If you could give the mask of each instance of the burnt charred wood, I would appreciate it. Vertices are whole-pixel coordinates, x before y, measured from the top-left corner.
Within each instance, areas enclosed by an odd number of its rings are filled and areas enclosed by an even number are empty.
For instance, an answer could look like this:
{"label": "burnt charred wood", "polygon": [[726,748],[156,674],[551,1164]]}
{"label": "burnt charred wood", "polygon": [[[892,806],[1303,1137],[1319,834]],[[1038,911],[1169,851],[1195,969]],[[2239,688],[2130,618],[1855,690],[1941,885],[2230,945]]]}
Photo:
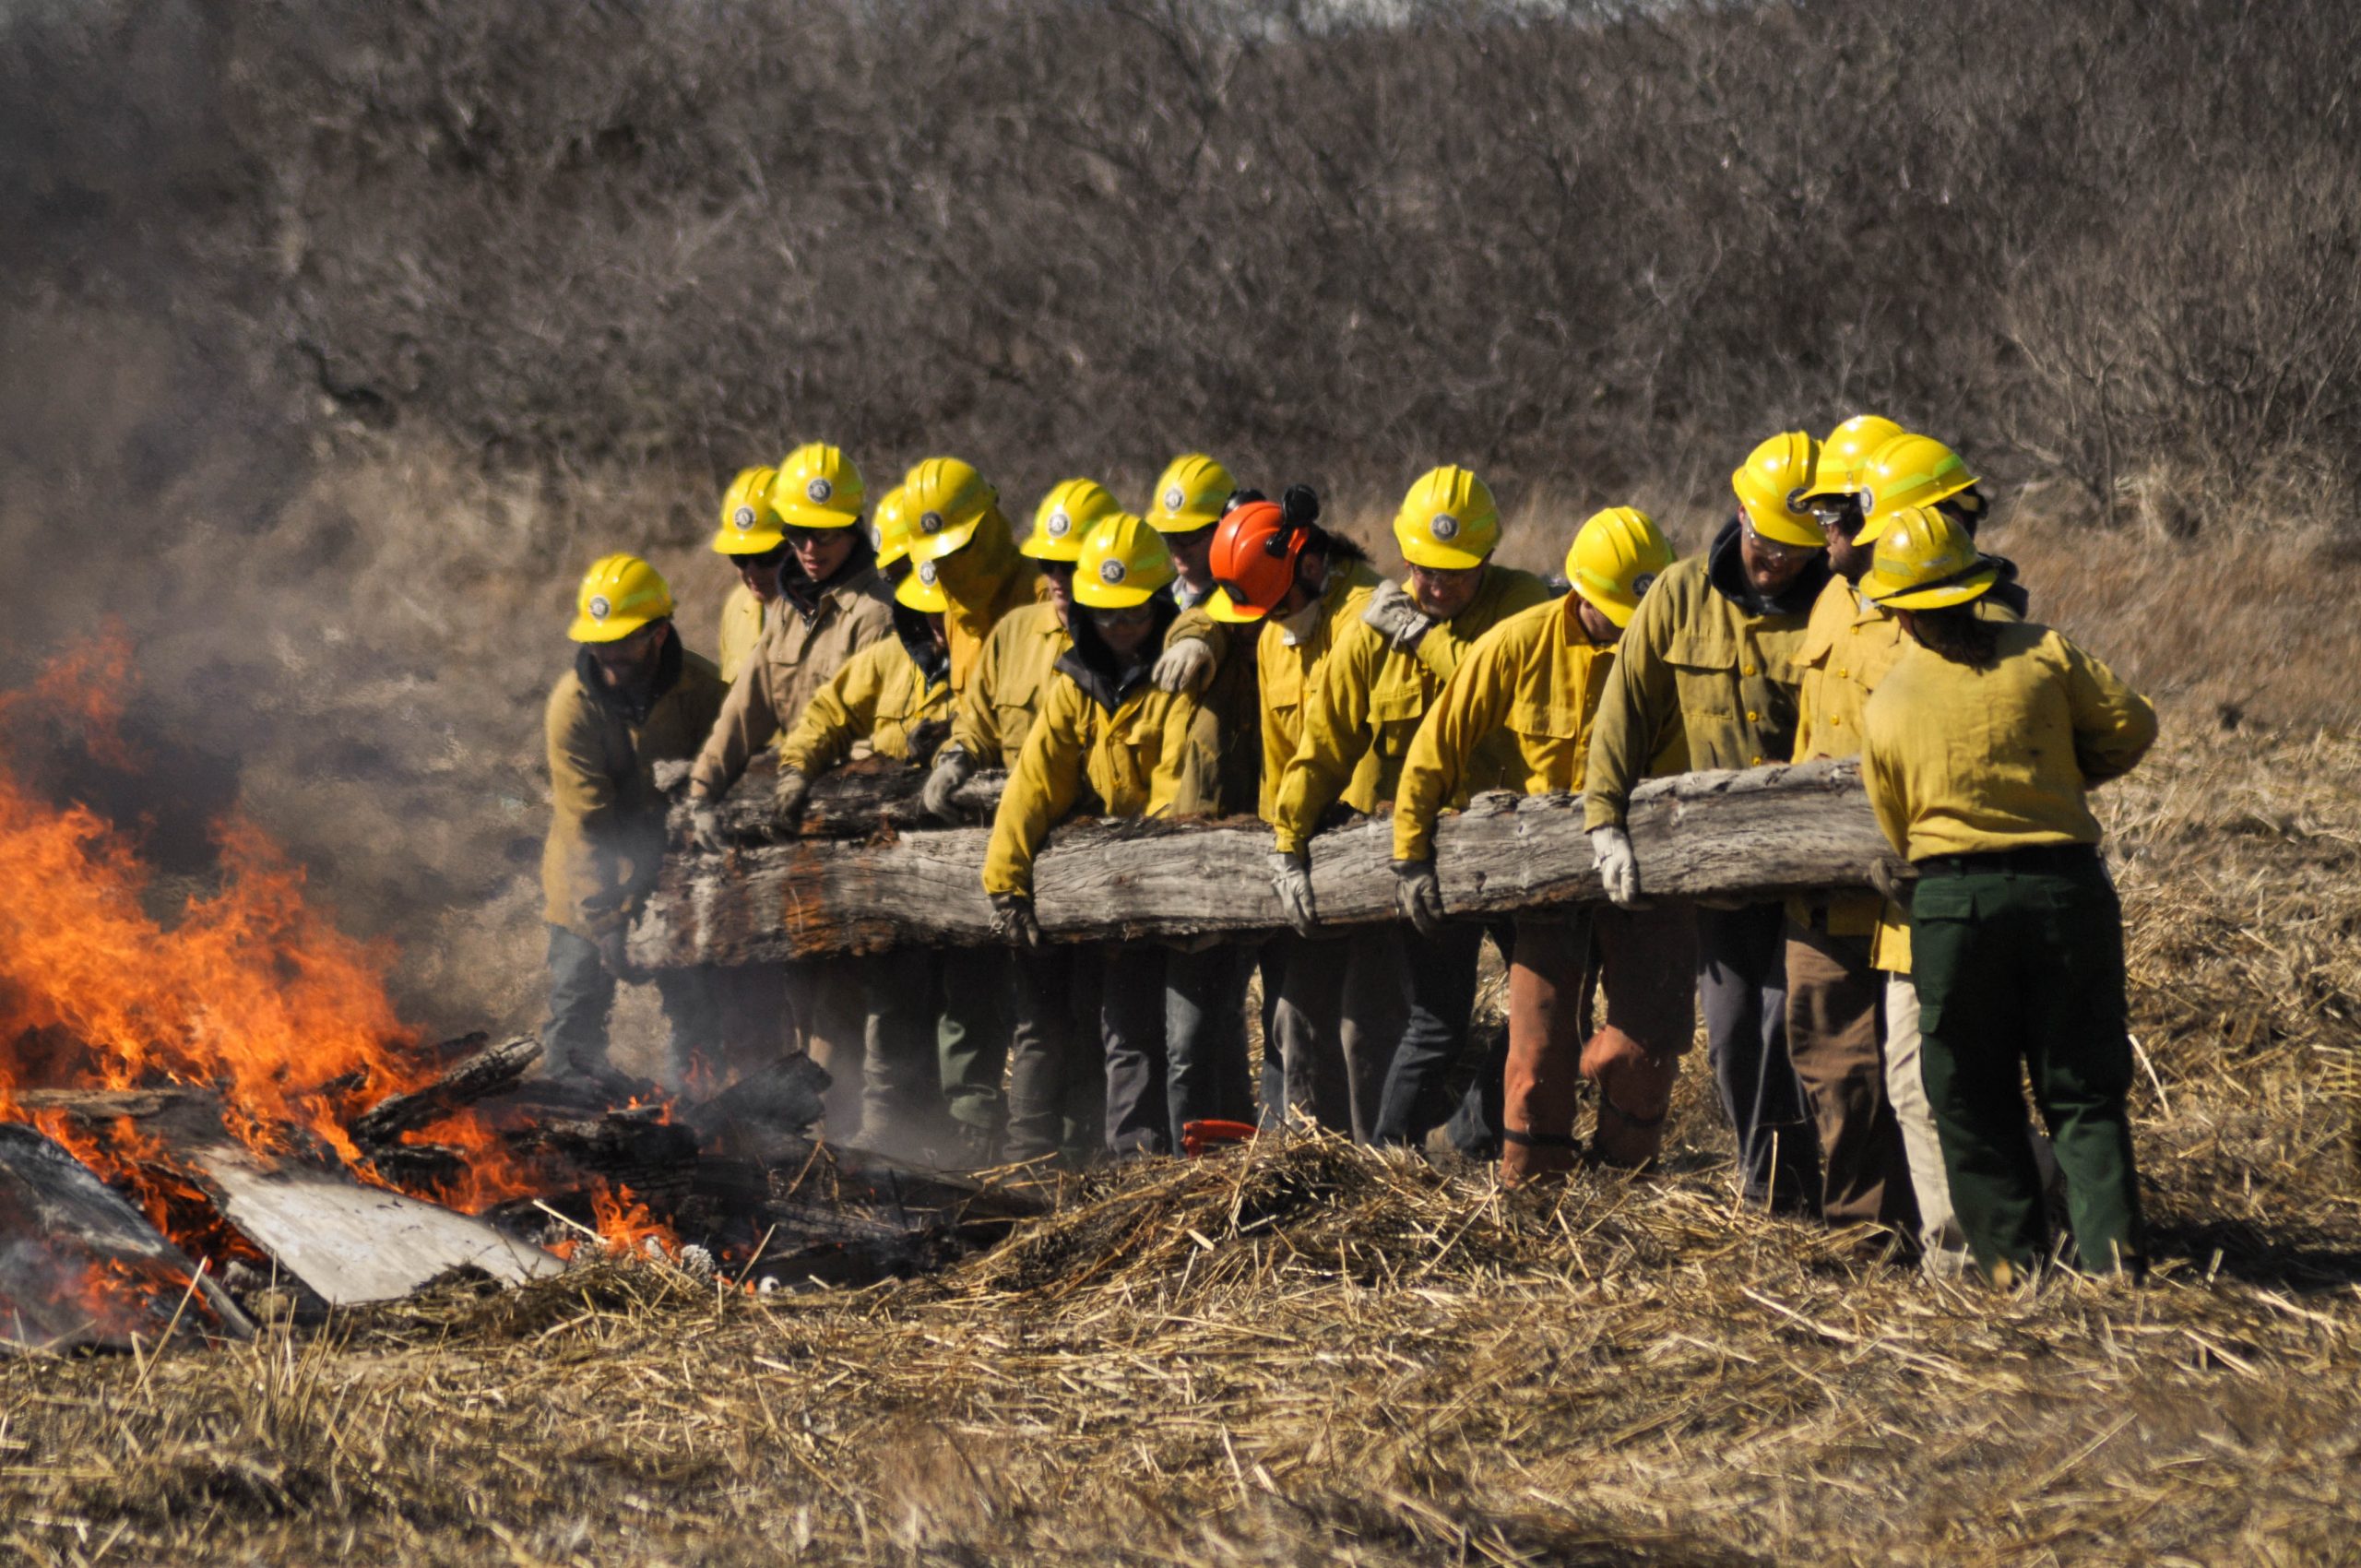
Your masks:
{"label": "burnt charred wood", "polygon": [[773,1147],[805,1139],[810,1128],[825,1114],[824,1093],[833,1083],[830,1075],[807,1055],[796,1054],[774,1060],[708,1099],[682,1112],[683,1120],[708,1146],[753,1158],[770,1158]]}
{"label": "burnt charred wood", "polygon": [[0,1123],[0,1352],[86,1348],[129,1348],[135,1338],[153,1343],[177,1324],[178,1331],[231,1339],[251,1338],[254,1326],[222,1287],[66,1150],[30,1126]]}
{"label": "burnt charred wood", "polygon": [[510,1149],[536,1162],[558,1160],[580,1172],[605,1177],[614,1188],[630,1187],[635,1196],[658,1209],[670,1209],[689,1191],[698,1161],[697,1138],[688,1126],[670,1121],[661,1107],[612,1111],[591,1118],[529,1122],[503,1133]]}
{"label": "burnt charred wood", "polygon": [[[388,1097],[347,1123],[356,1142],[378,1150],[397,1145],[403,1134],[422,1129],[459,1110],[500,1093],[516,1084],[542,1055],[541,1042],[534,1036],[523,1036],[470,1051],[420,1088]],[[471,1037],[480,1047],[482,1037]]]}
{"label": "burnt charred wood", "polygon": [[[850,763],[816,779],[792,828],[778,824],[773,806],[777,777],[776,753],[766,751],[754,759],[718,809],[723,836],[734,843],[759,845],[785,838],[865,839],[903,830],[940,828],[944,825],[924,813],[918,800],[929,771],[895,759],[873,757]],[[1004,781],[1004,773],[993,769],[975,775],[954,798],[972,822],[989,822]],[[683,848],[689,841],[685,792],[676,799],[670,824],[673,845]],[[687,763],[657,764],[658,787],[674,788],[686,779]]]}
{"label": "burnt charred wood", "polygon": [[[911,831],[875,844],[795,839],[714,855],[673,855],[631,935],[632,957],[645,967],[765,962],[912,946],[971,945],[990,942],[991,910],[979,881],[986,829]],[[1817,763],[1655,779],[1636,792],[1628,818],[1643,893],[1655,899],[1773,900],[1793,893],[1863,887],[1887,847],[1850,761]],[[1284,920],[1268,881],[1269,830],[1257,823],[1079,821],[1057,828],[1036,865],[1036,917],[1051,940],[1121,940],[1243,936],[1281,929]],[[1491,793],[1437,825],[1437,863],[1447,911],[1466,916],[1506,914],[1603,899],[1578,796]],[[1397,919],[1390,820],[1381,814],[1323,832],[1312,843],[1312,881],[1322,920],[1341,926]]]}

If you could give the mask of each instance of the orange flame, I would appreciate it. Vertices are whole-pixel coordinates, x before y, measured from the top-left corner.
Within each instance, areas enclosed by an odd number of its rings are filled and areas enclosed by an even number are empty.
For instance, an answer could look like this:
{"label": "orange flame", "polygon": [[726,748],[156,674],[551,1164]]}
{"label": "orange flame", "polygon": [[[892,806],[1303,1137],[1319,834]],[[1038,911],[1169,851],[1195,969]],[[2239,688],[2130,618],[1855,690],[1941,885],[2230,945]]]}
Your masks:
{"label": "orange flame", "polygon": [[602,1245],[610,1254],[639,1256],[652,1247],[677,1260],[682,1247],[677,1234],[670,1225],[654,1218],[645,1203],[638,1200],[627,1185],[610,1190],[603,1178],[595,1184],[592,1194],[594,1220]]}

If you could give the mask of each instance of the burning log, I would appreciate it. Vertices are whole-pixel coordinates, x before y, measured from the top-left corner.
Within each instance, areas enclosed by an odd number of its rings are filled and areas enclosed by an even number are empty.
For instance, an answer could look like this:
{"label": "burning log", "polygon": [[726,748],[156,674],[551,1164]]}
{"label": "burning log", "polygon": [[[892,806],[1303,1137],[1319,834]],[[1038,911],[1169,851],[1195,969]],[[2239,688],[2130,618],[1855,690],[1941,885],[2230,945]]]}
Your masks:
{"label": "burning log", "polygon": [[683,1117],[707,1145],[753,1158],[789,1158],[798,1146],[808,1147],[807,1131],[825,1114],[824,1093],[833,1083],[829,1075],[807,1055],[798,1054],[773,1061],[685,1113]]}
{"label": "burning log", "polygon": [[534,1036],[524,1036],[485,1047],[481,1033],[457,1043],[481,1047],[444,1070],[433,1081],[415,1090],[388,1097],[347,1124],[356,1142],[375,1150],[398,1146],[403,1134],[422,1129],[458,1110],[513,1087],[542,1056],[542,1043]]}
{"label": "burning log", "polygon": [[250,1338],[254,1327],[225,1290],[125,1200],[58,1145],[30,1126],[0,1123],[0,1349],[21,1351],[82,1347],[128,1348],[135,1336],[153,1342],[178,1326],[219,1337]]}
{"label": "burning log", "polygon": [[[875,844],[789,839],[718,855],[675,852],[631,936],[632,957],[647,968],[766,962],[911,945],[971,945],[990,942],[990,908],[979,879],[986,829],[912,831]],[[1629,819],[1643,886],[1655,898],[1767,898],[1811,890],[1867,886],[1873,863],[1890,853],[1850,761],[1672,777],[1642,786]],[[1279,929],[1285,921],[1268,883],[1269,830],[1256,823],[1080,821],[1058,828],[1036,867],[1036,918],[1050,939],[1092,940],[1241,935]],[[1447,909],[1460,915],[1501,914],[1603,898],[1577,797],[1492,794],[1438,824],[1437,861]],[[1390,822],[1380,815],[1321,833],[1312,845],[1314,891],[1323,921],[1344,925],[1395,919]]]}

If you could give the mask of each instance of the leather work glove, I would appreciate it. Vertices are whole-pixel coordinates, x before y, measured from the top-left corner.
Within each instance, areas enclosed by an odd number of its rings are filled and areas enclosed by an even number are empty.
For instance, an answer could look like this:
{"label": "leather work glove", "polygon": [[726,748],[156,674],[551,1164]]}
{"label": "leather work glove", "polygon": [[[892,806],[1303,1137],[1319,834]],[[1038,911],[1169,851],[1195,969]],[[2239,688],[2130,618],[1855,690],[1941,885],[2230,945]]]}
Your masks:
{"label": "leather work glove", "polygon": [[1911,908],[1917,873],[1911,863],[1892,856],[1880,855],[1870,863],[1869,877],[1873,888],[1890,903],[1905,911]]}
{"label": "leather work glove", "polygon": [[1418,608],[1416,600],[1397,585],[1386,582],[1373,591],[1362,612],[1362,620],[1383,636],[1391,647],[1400,651],[1412,652],[1435,623]]}
{"label": "leather work glove", "polygon": [[1032,900],[1028,896],[1012,893],[996,893],[990,896],[992,909],[991,932],[995,938],[1012,946],[1037,948],[1041,945],[1042,936],[1035,917]]}
{"label": "leather work glove", "polygon": [[961,748],[950,746],[939,753],[920,792],[920,806],[931,816],[949,824],[962,820],[962,814],[955,802],[955,792],[979,770],[976,759]]}
{"label": "leather work glove", "polygon": [[1626,828],[1616,825],[1606,825],[1591,829],[1589,835],[1596,865],[1608,897],[1617,907],[1628,909],[1637,907],[1641,897],[1635,858]]}
{"label": "leather work glove", "polygon": [[1299,852],[1274,851],[1269,860],[1274,890],[1289,925],[1299,935],[1309,936],[1315,934],[1319,922],[1311,882],[1309,855]]}
{"label": "leather work glove", "polygon": [[812,780],[798,769],[787,768],[778,772],[774,793],[774,818],[780,827],[791,829],[797,826],[812,787]]}
{"label": "leather work glove", "polygon": [[709,797],[699,796],[691,798],[689,811],[691,841],[695,848],[706,852],[722,853],[727,846],[722,831],[718,803]]}
{"label": "leather work glove", "polygon": [[1208,643],[1204,639],[1192,636],[1177,640],[1159,656],[1152,670],[1152,680],[1158,689],[1170,694],[1189,694],[1202,690],[1215,673],[1215,659]]}
{"label": "leather work glove", "polygon": [[1398,860],[1391,862],[1397,880],[1397,909],[1423,936],[1433,937],[1442,933],[1445,926],[1444,910],[1437,874],[1432,860]]}

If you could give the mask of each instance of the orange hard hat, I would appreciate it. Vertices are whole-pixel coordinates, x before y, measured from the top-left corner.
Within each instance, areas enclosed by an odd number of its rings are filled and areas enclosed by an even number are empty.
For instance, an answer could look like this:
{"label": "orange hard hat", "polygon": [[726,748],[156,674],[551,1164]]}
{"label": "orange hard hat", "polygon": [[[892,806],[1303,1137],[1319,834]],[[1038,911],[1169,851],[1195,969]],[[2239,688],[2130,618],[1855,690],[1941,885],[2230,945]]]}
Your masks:
{"label": "orange hard hat", "polygon": [[1287,524],[1280,504],[1258,498],[1234,507],[1216,524],[1209,551],[1209,568],[1221,591],[1213,612],[1220,619],[1249,623],[1271,612],[1290,593],[1296,579],[1296,561],[1307,541],[1309,529]]}

